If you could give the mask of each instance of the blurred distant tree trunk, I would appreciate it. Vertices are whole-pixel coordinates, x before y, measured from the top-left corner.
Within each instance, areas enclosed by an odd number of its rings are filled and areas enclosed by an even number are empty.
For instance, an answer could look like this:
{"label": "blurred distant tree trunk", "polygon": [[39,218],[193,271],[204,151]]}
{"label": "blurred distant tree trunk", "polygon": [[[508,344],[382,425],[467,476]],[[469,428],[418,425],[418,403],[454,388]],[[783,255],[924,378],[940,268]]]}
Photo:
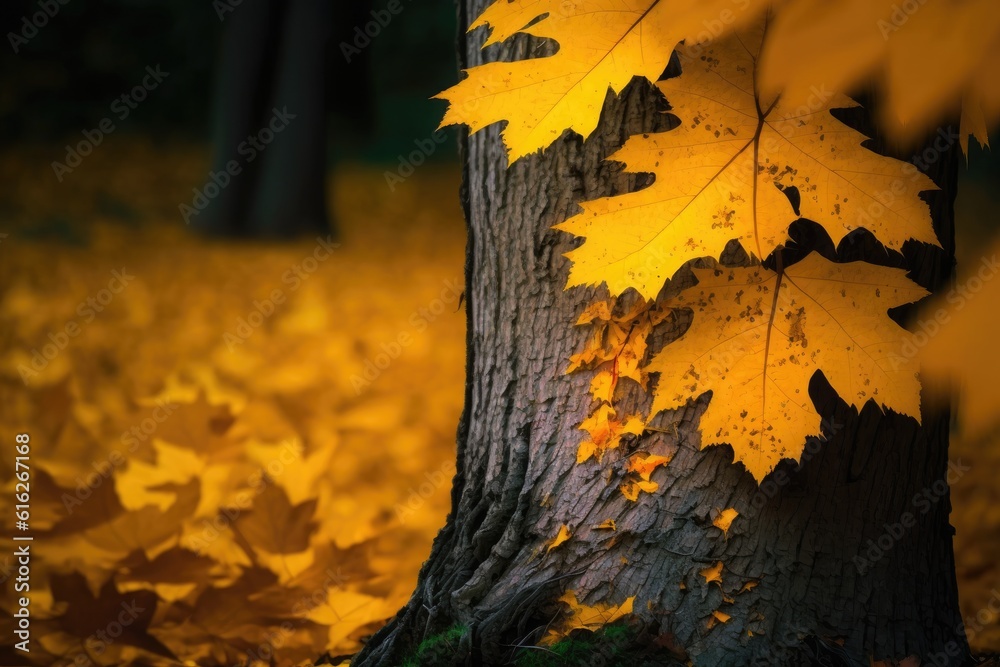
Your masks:
{"label": "blurred distant tree trunk", "polygon": [[[221,17],[225,24],[220,52],[213,112],[213,174],[230,173],[230,180],[190,222],[198,229],[217,235],[260,237],[289,237],[326,231],[332,227],[326,205],[327,124],[331,59],[340,55],[331,48],[331,38],[358,23],[365,2],[342,3],[331,0],[245,0]],[[342,96],[364,104],[363,90],[342,91]],[[365,79],[368,75],[363,62],[355,65],[354,81]]]}
{"label": "blurred distant tree trunk", "polygon": [[[858,666],[917,654],[924,663],[952,667],[968,664],[968,647],[960,625],[947,482],[963,472],[948,460],[948,411],[926,408],[922,423],[868,405],[859,412],[845,405],[820,377],[810,391],[828,425],[825,442],[813,442],[800,468],[785,462],[759,486],[723,445],[700,451],[697,424],[710,396],[653,420],[658,431],[645,433],[630,448],[656,452],[677,451],[659,490],[631,504],[619,491],[626,453],[612,452],[601,466],[575,464],[580,424],[591,408],[587,373],[562,374],[570,355],[582,351],[590,331],[572,325],[596,290],[564,290],[569,265],[564,255],[577,241],[550,228],[578,211],[578,201],[632,191],[646,181],[602,160],[632,134],[667,130],[669,118],[653,86],[637,81],[605,105],[599,127],[588,140],[566,135],[542,153],[508,166],[497,125],[465,139],[463,200],[468,223],[467,278],[468,347],[466,400],[460,425],[452,513],[435,541],[409,604],[368,642],[352,666],[399,665],[426,640],[456,626],[462,638],[426,643],[417,665],[507,665],[527,650],[539,664],[562,664],[534,646],[562,611],[556,599],[566,589],[588,604],[636,598],[631,646],[564,664],[693,665],[700,667]],[[906,260],[915,280],[935,290],[946,284],[952,272],[957,151],[952,147],[929,168],[942,190],[927,195],[943,248],[907,248]],[[489,52],[491,58],[536,56],[538,44],[520,36]],[[643,411],[649,404],[640,391],[614,397],[619,416]],[[741,514],[726,537],[711,524],[714,511],[734,506]],[[462,50],[465,68],[483,61],[478,32]],[[464,25],[481,12],[489,0],[465,0]],[[564,524],[574,536],[552,552],[544,548]],[[722,583],[709,583],[698,572],[722,561]],[[841,250],[843,256],[876,250],[861,240]],[[659,334],[655,348],[683,333],[676,326]],[[733,617],[710,628],[712,613],[720,609]],[[616,531],[594,530],[606,518],[617,521]],[[851,122],[869,123],[863,112]]]}

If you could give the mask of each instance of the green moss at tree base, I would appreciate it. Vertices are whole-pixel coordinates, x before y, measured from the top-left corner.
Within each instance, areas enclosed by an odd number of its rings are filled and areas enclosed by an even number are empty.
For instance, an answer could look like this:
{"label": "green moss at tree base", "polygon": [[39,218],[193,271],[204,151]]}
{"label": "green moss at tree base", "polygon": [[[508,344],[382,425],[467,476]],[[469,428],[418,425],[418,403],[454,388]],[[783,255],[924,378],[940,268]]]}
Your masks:
{"label": "green moss at tree base", "polygon": [[579,631],[564,639],[550,646],[527,647],[518,652],[515,663],[519,667],[564,667],[568,665],[585,665],[592,664],[610,667],[620,665],[633,665],[634,641],[633,631],[625,625],[611,625],[594,632]]}
{"label": "green moss at tree base", "polygon": [[640,625],[625,621],[606,626],[594,632],[576,631],[564,639],[550,646],[524,647],[517,652],[514,663],[517,667],[566,667],[571,666],[594,667],[664,667],[672,666],[683,667],[685,663],[677,661],[675,656],[655,643],[650,635],[641,631]]}
{"label": "green moss at tree base", "polygon": [[432,667],[451,664],[451,660],[457,651],[460,640],[468,631],[468,627],[461,625],[455,625],[440,633],[427,638],[421,642],[412,656],[406,658],[401,667]]}
{"label": "green moss at tree base", "polygon": [[[505,655],[482,655],[484,665],[513,665],[517,667],[665,667],[673,665],[683,667],[684,663],[673,660],[669,653],[651,642],[651,636],[641,632],[635,624],[620,622],[593,632],[578,630],[555,644],[544,646],[523,646]],[[460,643],[469,631],[467,626],[455,625],[422,641],[415,651],[403,661],[401,667],[448,667],[465,664],[468,654],[460,651]]]}

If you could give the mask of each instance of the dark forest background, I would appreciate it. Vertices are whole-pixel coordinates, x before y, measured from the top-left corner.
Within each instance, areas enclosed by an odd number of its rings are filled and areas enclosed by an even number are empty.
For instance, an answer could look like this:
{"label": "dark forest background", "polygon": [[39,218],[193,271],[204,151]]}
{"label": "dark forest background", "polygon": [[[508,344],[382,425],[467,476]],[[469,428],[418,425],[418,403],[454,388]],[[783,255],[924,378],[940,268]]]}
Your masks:
{"label": "dark forest background", "polygon": [[[216,7],[239,0],[69,0],[15,55],[7,34],[21,32],[23,17],[42,11],[38,3],[18,0],[0,4],[0,25],[4,37],[0,60],[0,139],[3,143],[72,140],[107,114],[111,101],[138,83],[146,66],[160,64],[171,76],[155,94],[155,103],[142,104],[121,126],[122,133],[142,133],[163,140],[209,140],[212,96],[220,36],[230,11],[220,20]],[[348,64],[338,44],[353,41],[355,28],[371,18],[368,12],[385,8],[382,0],[351,2],[352,17],[340,10],[328,56],[331,76],[326,92],[331,110],[329,126],[330,157],[389,162],[416,139],[428,136],[440,120],[444,103],[428,99],[455,81],[456,8],[453,0],[400,0],[403,10]],[[435,159],[455,158],[452,147],[436,152]]]}

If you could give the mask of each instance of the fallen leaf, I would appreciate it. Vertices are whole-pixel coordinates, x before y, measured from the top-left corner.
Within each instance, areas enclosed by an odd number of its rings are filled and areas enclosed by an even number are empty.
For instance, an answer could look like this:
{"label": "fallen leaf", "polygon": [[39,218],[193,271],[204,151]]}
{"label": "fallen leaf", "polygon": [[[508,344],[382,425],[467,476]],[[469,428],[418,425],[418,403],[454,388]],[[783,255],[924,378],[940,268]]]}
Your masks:
{"label": "fallen leaf", "polygon": [[254,500],[251,509],[241,512],[233,526],[252,546],[273,554],[289,554],[301,552],[309,547],[309,539],[314,530],[314,517],[318,500],[312,499],[294,506],[289,502],[286,493],[279,487],[270,482]]}

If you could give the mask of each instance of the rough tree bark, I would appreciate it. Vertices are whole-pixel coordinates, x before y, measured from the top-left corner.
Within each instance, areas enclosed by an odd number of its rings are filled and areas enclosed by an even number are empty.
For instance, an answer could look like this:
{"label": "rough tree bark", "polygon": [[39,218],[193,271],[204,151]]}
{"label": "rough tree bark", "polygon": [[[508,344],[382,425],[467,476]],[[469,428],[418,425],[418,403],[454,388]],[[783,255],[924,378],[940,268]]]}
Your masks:
{"label": "rough tree bark", "polygon": [[[447,664],[510,664],[518,646],[535,642],[560,607],[552,601],[569,588],[584,602],[617,602],[636,595],[635,611],[649,634],[669,634],[697,666],[786,665],[868,665],[870,660],[923,656],[924,664],[961,665],[968,661],[968,647],[960,628],[947,489],[949,420],[946,412],[926,410],[922,424],[867,405],[859,412],[845,405],[819,376],[810,391],[828,424],[825,442],[811,442],[800,468],[786,461],[759,487],[726,446],[699,451],[698,419],[710,399],[705,395],[676,412],[662,413],[651,423],[665,431],[645,435],[630,447],[658,453],[676,450],[674,461],[654,475],[661,489],[630,504],[619,491],[626,451],[600,466],[574,464],[580,424],[589,411],[588,374],[563,375],[569,357],[583,348],[588,331],[571,325],[596,290],[564,290],[573,238],[549,228],[573,214],[580,200],[632,191],[648,181],[602,161],[631,134],[668,128],[662,100],[647,83],[634,82],[619,98],[608,97],[599,128],[588,141],[567,134],[541,155],[529,157],[508,168],[496,126],[465,140],[463,197],[468,223],[467,276],[468,352],[466,402],[458,433],[458,469],[452,493],[453,509],[421,573],[413,598],[391,623],[374,636],[352,665],[397,665],[424,639],[459,623],[469,628]],[[905,262],[917,282],[939,290],[953,274],[953,201],[957,173],[954,146],[938,152],[928,170],[943,190],[927,195],[944,250],[906,246]],[[472,34],[462,50],[465,67],[502,56],[536,54],[552,47],[526,38],[480,53],[481,34]],[[908,512],[917,524],[896,534],[880,559],[870,559],[866,552]],[[842,260],[877,256],[877,247],[863,234],[840,250]],[[734,506],[741,514],[726,538],[710,524],[713,510]],[[832,245],[804,222],[794,234],[800,244],[815,243],[832,255]],[[735,599],[725,610],[733,619],[708,631],[706,621],[727,594]],[[541,547],[566,522],[574,531],[573,539],[547,554]],[[723,586],[706,585],[697,570],[722,560]],[[648,398],[639,393],[616,396],[616,408],[648,408]],[[481,12],[489,0],[466,0],[461,25]],[[591,527],[608,518],[617,520],[616,543]],[[654,350],[683,333],[684,323],[658,332]],[[666,653],[633,664],[677,664]],[[864,112],[845,118],[872,133]],[[753,591],[737,594],[744,581],[759,580]]]}

